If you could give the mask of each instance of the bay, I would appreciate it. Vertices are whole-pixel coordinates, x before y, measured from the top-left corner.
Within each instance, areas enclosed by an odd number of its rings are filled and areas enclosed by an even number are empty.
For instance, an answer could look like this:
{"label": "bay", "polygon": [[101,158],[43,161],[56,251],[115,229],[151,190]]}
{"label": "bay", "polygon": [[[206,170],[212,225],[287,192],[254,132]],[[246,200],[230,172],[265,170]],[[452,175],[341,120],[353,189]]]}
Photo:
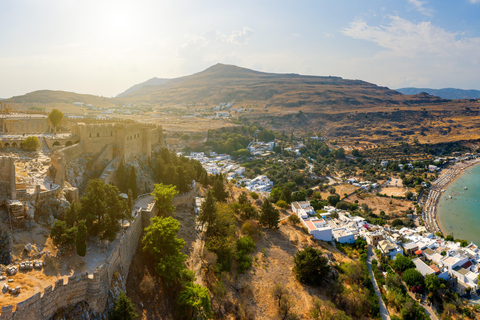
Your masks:
{"label": "bay", "polygon": [[480,165],[478,164],[469,168],[448,186],[442,194],[439,200],[437,211],[440,226],[446,235],[453,235],[455,239],[459,239],[471,241],[480,246]]}

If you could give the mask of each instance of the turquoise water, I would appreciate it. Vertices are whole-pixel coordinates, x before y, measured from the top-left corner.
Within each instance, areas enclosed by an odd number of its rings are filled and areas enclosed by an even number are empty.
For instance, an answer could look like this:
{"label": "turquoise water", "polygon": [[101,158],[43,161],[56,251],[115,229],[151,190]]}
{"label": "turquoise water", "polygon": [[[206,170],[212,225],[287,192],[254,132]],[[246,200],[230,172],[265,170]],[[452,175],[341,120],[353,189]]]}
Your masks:
{"label": "turquoise water", "polygon": [[[459,177],[446,188],[440,199],[437,213],[438,215],[440,227],[444,230],[446,234],[453,234],[454,238],[459,239],[464,239],[470,242],[471,241],[480,246],[480,165],[478,164],[469,168]],[[452,196],[451,200],[449,195]]]}

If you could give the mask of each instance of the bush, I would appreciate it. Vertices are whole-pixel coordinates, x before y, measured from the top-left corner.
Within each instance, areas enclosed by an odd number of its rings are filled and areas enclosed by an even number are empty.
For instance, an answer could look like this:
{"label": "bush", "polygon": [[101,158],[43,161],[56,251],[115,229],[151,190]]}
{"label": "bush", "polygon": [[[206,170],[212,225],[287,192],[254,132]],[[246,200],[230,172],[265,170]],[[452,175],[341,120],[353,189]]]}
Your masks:
{"label": "bush", "polygon": [[287,208],[288,204],[283,200],[279,200],[278,202],[277,200],[276,206],[283,209]]}
{"label": "bush", "polygon": [[252,258],[248,254],[252,253],[256,246],[253,240],[250,236],[245,236],[238,239],[236,245],[237,253],[237,259],[239,263],[238,268],[239,272],[242,273],[249,269],[252,263]]}
{"label": "bush", "polygon": [[330,272],[330,267],[328,264],[328,259],[322,255],[322,251],[311,247],[306,248],[297,252],[294,258],[295,267],[294,265],[294,271],[298,280],[303,283],[308,284],[314,285],[318,285],[322,284],[325,278]]}
{"label": "bush", "polygon": [[259,195],[255,192],[250,192],[250,194],[249,194],[251,198],[253,198],[255,200],[259,198]]}
{"label": "bush", "polygon": [[288,217],[288,221],[293,225],[296,225],[300,223],[301,222],[299,217],[295,214],[293,214]]}
{"label": "bush", "polygon": [[20,143],[20,147],[24,149],[31,150],[35,150],[39,148],[40,147],[40,143],[37,137],[33,136],[30,136]]}
{"label": "bush", "polygon": [[247,235],[252,236],[258,234],[259,230],[259,226],[257,222],[253,220],[247,220],[242,226],[242,232]]}

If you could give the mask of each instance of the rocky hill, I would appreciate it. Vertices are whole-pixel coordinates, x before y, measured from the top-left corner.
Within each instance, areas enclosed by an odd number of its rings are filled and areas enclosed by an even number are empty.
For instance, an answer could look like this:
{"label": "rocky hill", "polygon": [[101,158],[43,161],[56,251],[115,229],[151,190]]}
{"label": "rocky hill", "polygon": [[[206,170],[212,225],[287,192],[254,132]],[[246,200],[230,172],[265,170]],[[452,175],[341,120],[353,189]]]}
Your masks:
{"label": "rocky hill", "polygon": [[432,103],[442,102],[437,97],[427,96],[404,96],[396,91],[360,80],[350,80],[329,76],[307,76],[295,74],[277,74],[260,72],[231,65],[217,64],[201,72],[186,77],[176,78],[162,84],[145,86],[122,97],[132,102],[146,102],[160,104],[171,104],[195,102],[211,104],[232,101],[242,104],[260,104],[268,107],[293,109],[300,107],[304,110],[326,110],[359,108],[405,104]]}
{"label": "rocky hill", "polygon": [[138,84],[135,85],[121,93],[116,96],[116,98],[119,98],[124,97],[136,91],[137,91],[146,86],[155,86],[160,85],[170,80],[171,79],[163,79],[154,77],[154,78],[148,80],[142,83]]}
{"label": "rocky hill", "polygon": [[412,95],[421,93],[425,93],[443,98],[444,99],[480,99],[480,90],[467,90],[451,88],[436,89],[424,88],[419,88],[410,87],[397,89],[395,90],[406,95]]}

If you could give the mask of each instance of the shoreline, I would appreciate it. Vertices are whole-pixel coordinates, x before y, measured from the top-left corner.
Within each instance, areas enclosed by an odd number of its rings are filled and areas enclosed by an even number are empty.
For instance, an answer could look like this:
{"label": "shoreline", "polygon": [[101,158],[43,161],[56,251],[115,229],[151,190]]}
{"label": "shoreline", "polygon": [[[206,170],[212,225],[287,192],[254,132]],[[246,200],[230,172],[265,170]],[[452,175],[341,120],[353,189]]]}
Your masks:
{"label": "shoreline", "polygon": [[480,158],[475,158],[475,159],[457,163],[447,169],[434,181],[433,181],[429,191],[425,205],[422,211],[422,216],[426,229],[433,233],[440,232],[445,236],[446,234],[442,228],[438,213],[438,206],[440,195],[443,193],[440,191],[445,189],[465,172],[469,167],[480,164]]}

